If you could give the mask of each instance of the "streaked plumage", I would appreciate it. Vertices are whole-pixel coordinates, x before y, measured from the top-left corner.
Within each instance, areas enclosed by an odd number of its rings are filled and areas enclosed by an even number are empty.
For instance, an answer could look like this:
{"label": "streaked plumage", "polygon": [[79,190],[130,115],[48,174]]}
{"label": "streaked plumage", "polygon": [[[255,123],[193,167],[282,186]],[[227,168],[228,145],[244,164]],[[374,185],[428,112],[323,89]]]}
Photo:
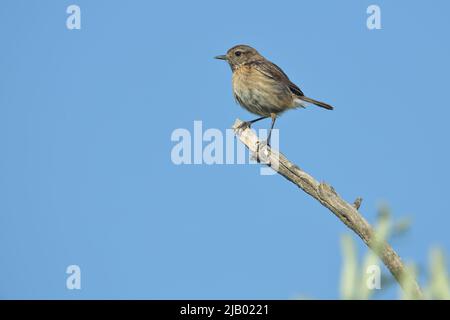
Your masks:
{"label": "streaked plumage", "polygon": [[[261,116],[262,117],[246,123],[249,127],[252,123],[267,117],[272,117],[272,129],[274,124],[276,117],[287,110],[299,107],[304,107],[310,103],[329,110],[333,109],[331,105],[306,97],[302,92],[277,65],[266,59],[253,48],[246,45],[238,45],[228,50],[227,54],[215,58],[226,60],[229,64],[233,72],[232,83],[234,97],[239,104],[250,112]],[[270,142],[270,133],[268,139]]]}

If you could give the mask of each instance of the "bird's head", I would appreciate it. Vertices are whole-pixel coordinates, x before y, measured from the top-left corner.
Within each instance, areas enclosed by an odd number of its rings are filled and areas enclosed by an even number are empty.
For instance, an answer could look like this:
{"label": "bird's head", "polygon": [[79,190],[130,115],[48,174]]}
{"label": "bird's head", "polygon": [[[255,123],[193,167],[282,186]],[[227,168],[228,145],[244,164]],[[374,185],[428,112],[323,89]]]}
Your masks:
{"label": "bird's head", "polygon": [[233,71],[238,67],[242,65],[247,63],[264,59],[258,52],[257,50],[247,45],[237,45],[228,50],[226,55],[221,55],[214,57],[217,59],[226,60],[230,66]]}

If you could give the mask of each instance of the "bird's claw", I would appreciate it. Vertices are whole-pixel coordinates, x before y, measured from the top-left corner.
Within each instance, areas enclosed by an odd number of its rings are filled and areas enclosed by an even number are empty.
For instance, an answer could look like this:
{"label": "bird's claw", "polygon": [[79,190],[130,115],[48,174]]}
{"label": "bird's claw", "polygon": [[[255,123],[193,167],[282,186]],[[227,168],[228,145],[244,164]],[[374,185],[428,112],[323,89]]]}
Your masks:
{"label": "bird's claw", "polygon": [[253,124],[249,121],[245,121],[243,122],[237,126],[237,130],[242,131],[248,129],[246,128],[251,128],[251,124]]}
{"label": "bird's claw", "polygon": [[[262,141],[257,140],[256,158],[257,162],[261,162],[265,163],[269,161],[270,149],[269,151],[270,146],[270,142],[266,140]],[[262,152],[264,153],[261,153],[262,157],[260,157],[260,152]]]}

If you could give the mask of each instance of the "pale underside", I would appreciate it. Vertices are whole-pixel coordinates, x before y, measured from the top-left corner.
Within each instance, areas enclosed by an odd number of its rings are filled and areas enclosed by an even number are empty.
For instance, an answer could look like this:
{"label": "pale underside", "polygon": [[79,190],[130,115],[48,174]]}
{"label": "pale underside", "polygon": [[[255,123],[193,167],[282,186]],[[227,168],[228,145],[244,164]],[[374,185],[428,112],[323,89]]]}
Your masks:
{"label": "pale underside", "polygon": [[232,83],[234,96],[237,102],[248,111],[257,115],[264,116],[269,116],[273,113],[278,115],[287,110],[298,107],[305,107],[307,103],[301,100],[297,95],[293,94],[288,85],[267,75],[256,68],[247,66],[241,66],[233,72],[233,76]]}

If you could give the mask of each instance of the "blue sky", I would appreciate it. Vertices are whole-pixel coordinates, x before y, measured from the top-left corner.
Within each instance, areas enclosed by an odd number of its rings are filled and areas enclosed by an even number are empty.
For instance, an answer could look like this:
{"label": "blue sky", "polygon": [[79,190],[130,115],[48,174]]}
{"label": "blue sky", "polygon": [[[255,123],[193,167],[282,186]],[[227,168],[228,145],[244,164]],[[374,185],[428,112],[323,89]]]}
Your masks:
{"label": "blue sky", "polygon": [[[54,1],[3,1],[0,10],[0,153],[0,298],[108,298],[191,299],[240,298],[287,299],[300,295],[316,298],[338,298],[341,260],[340,236],[349,231],[322,206],[279,176],[261,176],[257,165],[174,165],[171,160],[171,133],[179,127],[192,131],[194,119],[203,121],[203,128],[228,129],[236,118],[254,118],[234,103],[231,92],[231,72],[224,62],[212,59],[238,43],[250,44],[280,66],[307,95],[336,106],[332,112],[314,108],[289,112],[277,121],[283,153],[316,178],[331,183],[347,201],[363,196],[362,214],[373,223],[380,204],[388,203],[395,218],[411,217],[412,231],[393,244],[404,260],[426,266],[430,247],[437,245],[450,252],[450,204],[446,200],[450,175],[448,77],[450,73],[449,6],[448,1],[328,1],[194,1]],[[66,290],[66,269],[72,263],[81,266],[82,290]],[[374,2],[381,7],[382,30],[366,29],[366,8]],[[81,6],[81,30],[66,29],[66,7],[73,3]],[[398,288],[391,288],[379,297],[397,298]],[[360,253],[366,250],[358,239]],[[268,127],[268,121],[256,127]]]}

